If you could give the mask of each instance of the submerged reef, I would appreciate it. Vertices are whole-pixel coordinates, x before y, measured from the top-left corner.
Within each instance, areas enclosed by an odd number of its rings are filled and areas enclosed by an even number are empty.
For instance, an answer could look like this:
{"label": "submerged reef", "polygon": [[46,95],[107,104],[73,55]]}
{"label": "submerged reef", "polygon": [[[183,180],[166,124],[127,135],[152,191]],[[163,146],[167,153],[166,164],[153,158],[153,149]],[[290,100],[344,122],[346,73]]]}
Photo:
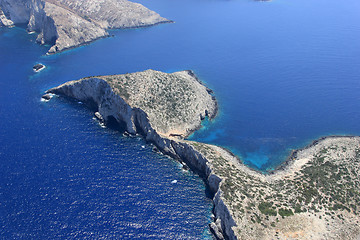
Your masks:
{"label": "submerged reef", "polygon": [[153,143],[161,152],[174,158],[185,164],[201,176],[212,193],[214,220],[209,226],[217,239],[356,239],[360,234],[360,137],[327,137],[314,141],[311,145],[293,152],[287,161],[276,170],[265,174],[256,171],[243,164],[241,160],[224,148],[208,144],[185,140],[186,136],[201,127],[201,120],[207,117],[211,119],[216,116],[218,104],[211,91],[200,82],[192,71],[184,71],[173,73],[165,73],[152,70],[142,72],[118,75],[90,77],[68,82],[47,91],[46,94],[56,94],[84,102],[91,108],[98,119],[105,122],[117,122],[130,134],[140,134],[149,142]]}

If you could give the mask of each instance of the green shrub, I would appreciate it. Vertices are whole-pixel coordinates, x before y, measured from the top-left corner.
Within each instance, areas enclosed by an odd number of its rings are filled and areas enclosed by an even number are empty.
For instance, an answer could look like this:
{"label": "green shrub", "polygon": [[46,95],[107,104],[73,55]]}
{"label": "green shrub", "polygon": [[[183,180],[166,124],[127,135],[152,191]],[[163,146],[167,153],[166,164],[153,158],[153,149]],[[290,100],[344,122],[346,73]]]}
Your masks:
{"label": "green shrub", "polygon": [[278,210],[279,215],[283,216],[282,217],[294,215],[294,214],[291,209],[286,209],[282,208]]}
{"label": "green shrub", "polygon": [[269,202],[263,202],[258,205],[258,208],[261,212],[262,213],[266,215],[272,216],[276,216],[277,214],[276,210],[275,210],[271,208],[273,204]]}

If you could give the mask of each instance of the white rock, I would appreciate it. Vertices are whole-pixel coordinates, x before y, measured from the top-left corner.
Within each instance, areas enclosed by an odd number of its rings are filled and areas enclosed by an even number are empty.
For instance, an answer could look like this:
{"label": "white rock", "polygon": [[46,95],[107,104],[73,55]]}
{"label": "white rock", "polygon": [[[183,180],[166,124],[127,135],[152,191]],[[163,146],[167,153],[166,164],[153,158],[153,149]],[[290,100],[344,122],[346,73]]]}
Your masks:
{"label": "white rock", "polygon": [[50,44],[52,46],[48,52],[50,54],[62,51],[79,46],[110,35],[106,30],[110,28],[131,28],[149,26],[160,23],[171,22],[158,14],[148,9],[140,4],[125,0],[36,0],[0,0],[0,26],[9,26],[20,23],[24,24],[28,24],[28,31],[31,32],[35,31],[39,33],[36,41],[42,44]]}

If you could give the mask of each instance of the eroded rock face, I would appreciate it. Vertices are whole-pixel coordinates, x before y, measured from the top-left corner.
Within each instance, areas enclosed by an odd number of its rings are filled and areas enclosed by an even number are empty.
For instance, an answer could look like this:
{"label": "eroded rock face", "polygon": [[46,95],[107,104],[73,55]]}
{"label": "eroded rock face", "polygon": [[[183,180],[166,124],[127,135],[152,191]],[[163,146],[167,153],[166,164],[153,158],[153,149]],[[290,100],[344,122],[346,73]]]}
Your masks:
{"label": "eroded rock face", "polygon": [[[129,74],[85,78],[77,81],[72,81],[51,89],[46,93],[60,94],[87,103],[93,107],[97,117],[106,121],[111,117],[126,124],[126,128],[129,133],[140,133],[150,142],[154,143],[160,151],[170,156],[181,160],[201,175],[214,195],[214,205],[215,221],[210,227],[219,239],[237,239],[232,229],[235,223],[221,196],[220,185],[222,179],[214,175],[207,159],[199,151],[195,149],[191,142],[171,137],[171,133],[176,127],[176,132],[180,131],[186,135],[200,126],[202,118],[206,115],[210,118],[215,117],[217,109],[216,99],[210,93],[211,91],[201,84],[192,71],[185,71],[169,74],[151,70]],[[169,116],[175,118],[170,120]],[[177,112],[177,108],[182,109]],[[163,133],[168,131],[167,135]]]}
{"label": "eroded rock face", "polygon": [[172,136],[185,137],[201,126],[201,120],[207,117],[212,118],[216,115],[217,109],[217,103],[214,97],[210,94],[210,90],[200,83],[192,71],[183,71],[170,74],[152,70],[128,74],[107,76],[100,76],[97,78],[104,79],[113,88],[115,93],[122,97],[131,107],[142,109],[148,116],[151,126],[160,134],[167,137]]}
{"label": "eroded rock face", "polygon": [[7,19],[7,18],[1,8],[0,9],[0,27],[3,26],[9,27],[14,25],[14,24],[11,20]]}
{"label": "eroded rock face", "polygon": [[19,24],[27,23],[30,17],[31,7],[35,0],[29,1],[31,0],[0,0],[0,8],[1,8],[5,18],[10,21],[14,24],[16,24],[21,23]]}
{"label": "eroded rock face", "polygon": [[224,234],[231,238],[233,232],[238,239],[270,239],[358,239],[360,232],[360,216],[359,212],[360,194],[353,194],[360,191],[360,137],[344,136],[330,136],[316,141],[303,149],[298,150],[291,156],[291,160],[276,171],[269,174],[264,174],[252,170],[243,164],[234,156],[227,151],[219,147],[202,143],[188,142],[207,159],[209,167],[215,175],[221,179],[219,190],[214,199],[214,214],[220,218]]}
{"label": "eroded rock face", "polygon": [[[70,82],[49,90],[48,93],[61,94],[88,103],[93,106],[98,118],[107,121],[111,116],[119,122],[125,122],[128,133],[140,133],[150,142],[154,143],[160,151],[184,162],[201,176],[213,194],[214,220],[210,227],[218,239],[353,239],[358,239],[360,232],[359,204],[360,200],[360,137],[331,137],[323,138],[304,148],[293,153],[286,164],[270,174],[264,174],[250,169],[230,152],[218,146],[174,138],[171,134],[163,134],[167,131],[173,132],[173,126],[183,126],[176,129],[184,132],[199,123],[200,115],[207,111],[209,116],[215,116],[216,102],[206,88],[199,83],[191,71],[184,71],[170,74],[150,70],[140,73],[108,76],[92,77]],[[170,121],[168,117],[175,113],[179,114]],[[175,111],[177,106],[185,111]],[[176,107],[168,109],[174,102]],[[168,128],[163,127],[168,123]]]}
{"label": "eroded rock face", "polygon": [[[150,124],[149,128],[154,129],[156,133],[166,137],[175,137],[184,138],[200,127],[201,127],[201,120],[207,116],[211,119],[216,115],[217,109],[217,102],[214,96],[210,95],[210,90],[200,83],[192,71],[183,71],[170,74],[152,70],[147,71],[120,75],[102,76],[92,77],[66,83],[56,88],[48,90],[49,92],[63,95],[83,101],[94,101],[98,106],[98,110],[106,120],[109,115],[115,117],[118,121],[122,121],[126,122],[128,126],[127,131],[131,133],[136,132],[134,119],[137,118],[139,122],[143,117]],[[144,112],[146,116],[142,116],[140,112]],[[152,130],[147,129],[142,129],[147,132]]]}
{"label": "eroded rock face", "polygon": [[42,44],[48,44],[52,45],[48,53],[55,53],[79,46],[110,35],[106,30],[110,28],[131,28],[149,26],[170,21],[162,17],[158,14],[137,3],[130,2],[126,0],[29,0],[0,0],[0,26],[10,26],[14,24],[28,24],[28,31],[35,31],[39,33],[37,41]]}
{"label": "eroded rock face", "polygon": [[75,11],[84,18],[96,23],[104,28],[112,28],[110,29],[119,28],[130,28],[146,26],[150,26],[155,24],[170,21],[160,16],[160,15],[155,12],[150,10],[143,6],[143,5],[125,0],[96,0],[98,1],[80,0],[75,1],[73,0],[60,0],[56,1]]}
{"label": "eroded rock face", "polygon": [[124,122],[126,125],[126,129],[129,133],[134,134],[136,133],[136,130],[133,119],[134,119],[134,113],[132,108],[119,96],[114,93],[109,85],[104,80],[97,78],[91,78],[83,80],[77,81],[72,81],[59,86],[59,87],[51,89],[46,92],[50,93],[59,94],[84,102],[93,107],[97,108],[96,112],[97,110],[106,121],[110,116],[115,118],[119,122]]}

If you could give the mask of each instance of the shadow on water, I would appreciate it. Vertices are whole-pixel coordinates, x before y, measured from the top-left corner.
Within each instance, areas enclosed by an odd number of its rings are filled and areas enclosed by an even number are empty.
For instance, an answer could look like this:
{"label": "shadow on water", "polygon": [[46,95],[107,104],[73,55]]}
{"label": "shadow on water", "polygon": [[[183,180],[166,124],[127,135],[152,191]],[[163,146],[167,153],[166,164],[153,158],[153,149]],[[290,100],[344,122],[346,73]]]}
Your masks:
{"label": "shadow on water", "polygon": [[[71,106],[72,108],[85,110],[91,115],[95,116],[95,112],[99,111],[98,107],[96,103],[93,99],[88,99],[84,102],[81,102],[75,99],[70,98],[60,95],[57,99],[62,103]],[[105,122],[103,122],[99,119],[96,120],[99,121],[100,125],[104,126],[114,132],[121,134],[127,133],[126,128],[126,123],[123,121],[118,121],[114,116],[110,115],[105,120]],[[205,196],[209,199],[214,199],[214,193],[210,189],[205,180],[205,176],[200,172],[198,172],[194,166],[189,165],[187,169],[192,173],[200,176],[205,186],[204,191]],[[146,141],[146,143],[154,147],[153,143],[145,140],[146,136],[142,129],[137,121],[135,121],[135,124],[137,131],[141,137],[140,138]],[[207,119],[205,119],[204,122],[211,122]],[[159,154],[162,152],[155,151]],[[126,134],[130,137],[131,135]],[[173,160],[177,161],[176,159]]]}
{"label": "shadow on water", "polygon": [[126,131],[126,123],[123,121],[118,121],[112,116],[108,116],[108,117],[105,124],[106,124],[106,127],[110,129],[118,132],[123,133]]}

